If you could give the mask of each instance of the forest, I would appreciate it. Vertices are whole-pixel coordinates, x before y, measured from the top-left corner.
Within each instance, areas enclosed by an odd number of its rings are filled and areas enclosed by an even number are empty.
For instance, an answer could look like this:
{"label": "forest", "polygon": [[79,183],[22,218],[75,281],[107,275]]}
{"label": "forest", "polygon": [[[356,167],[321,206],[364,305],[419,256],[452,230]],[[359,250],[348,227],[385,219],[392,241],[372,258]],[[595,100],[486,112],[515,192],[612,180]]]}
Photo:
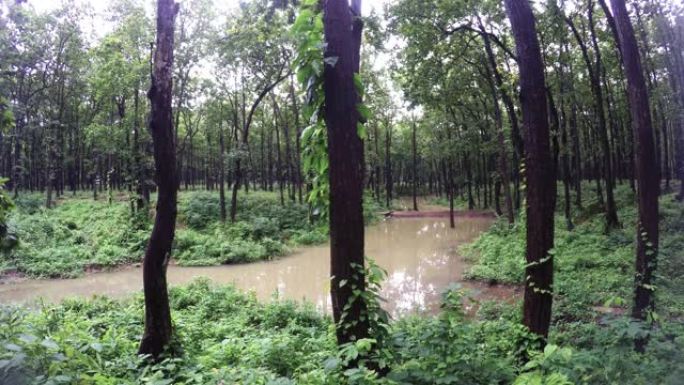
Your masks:
{"label": "forest", "polygon": [[0,384],[185,385],[438,385],[684,385],[684,2],[673,0],[0,0]]}

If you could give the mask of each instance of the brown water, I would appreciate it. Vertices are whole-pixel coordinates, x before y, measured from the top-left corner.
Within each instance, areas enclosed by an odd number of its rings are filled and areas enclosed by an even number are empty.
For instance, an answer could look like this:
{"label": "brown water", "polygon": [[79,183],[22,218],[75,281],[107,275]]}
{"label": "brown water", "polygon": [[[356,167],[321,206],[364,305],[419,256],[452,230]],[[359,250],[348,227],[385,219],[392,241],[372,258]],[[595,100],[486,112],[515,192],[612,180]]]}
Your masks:
{"label": "brown water", "polygon": [[[387,299],[386,309],[395,316],[413,312],[433,312],[438,309],[442,291],[452,283],[461,281],[466,266],[457,252],[459,246],[472,240],[492,223],[490,218],[459,218],[455,229],[450,229],[446,219],[413,218],[409,219],[389,219],[366,229],[366,253],[388,272],[387,280],[383,284],[383,297]],[[323,311],[329,311],[329,249],[327,245],[303,248],[288,256],[276,260],[249,264],[208,267],[190,267],[168,266],[168,279],[171,286],[186,284],[198,277],[207,277],[217,283],[232,283],[241,289],[254,291],[259,299],[268,300],[274,296],[297,300],[305,299]],[[121,297],[142,290],[142,269],[130,267],[117,271],[91,274],[75,279],[35,280],[21,280],[0,285],[0,303],[27,303],[41,298],[48,302],[56,302],[68,297],[102,295]],[[460,282],[476,298],[506,298],[511,295],[510,289]]]}

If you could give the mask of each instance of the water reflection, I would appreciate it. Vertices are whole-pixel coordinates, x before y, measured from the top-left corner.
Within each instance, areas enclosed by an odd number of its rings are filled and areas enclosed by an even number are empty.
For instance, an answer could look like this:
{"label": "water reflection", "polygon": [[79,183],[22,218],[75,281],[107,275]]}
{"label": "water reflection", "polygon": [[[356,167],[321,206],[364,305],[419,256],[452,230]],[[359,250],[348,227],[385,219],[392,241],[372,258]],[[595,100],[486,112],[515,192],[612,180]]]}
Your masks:
{"label": "water reflection", "polygon": [[[449,284],[461,280],[465,266],[457,252],[458,246],[471,240],[488,227],[492,219],[482,218],[459,218],[455,229],[449,229],[447,219],[407,218],[403,219],[390,219],[368,228],[366,232],[366,253],[388,272],[387,280],[383,284],[381,295],[387,300],[385,308],[395,317],[412,312],[433,312],[438,309],[441,293]],[[241,289],[254,291],[260,300],[268,300],[274,296],[297,300],[306,299],[323,311],[330,311],[329,288],[329,246],[317,246],[302,249],[290,256],[273,261],[241,265],[190,268],[186,267],[170,266],[167,273],[170,285],[183,285],[202,275],[218,283],[232,283]],[[41,297],[48,301],[57,301],[69,296],[88,296],[100,294],[118,297],[142,290],[141,277],[142,273],[140,268],[129,268],[115,272],[94,274],[72,280],[32,280],[0,285],[0,302],[26,302]],[[480,295],[488,295],[488,288],[475,286]]]}

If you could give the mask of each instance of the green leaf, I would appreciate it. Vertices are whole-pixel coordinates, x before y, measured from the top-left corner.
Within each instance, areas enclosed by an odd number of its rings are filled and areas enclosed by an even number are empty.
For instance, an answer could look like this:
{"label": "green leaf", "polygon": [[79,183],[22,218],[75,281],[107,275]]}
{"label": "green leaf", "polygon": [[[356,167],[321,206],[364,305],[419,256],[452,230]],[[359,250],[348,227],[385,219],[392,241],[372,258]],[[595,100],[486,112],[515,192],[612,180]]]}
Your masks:
{"label": "green leaf", "polygon": [[355,87],[357,92],[361,98],[364,96],[364,88],[363,81],[359,73],[354,73],[353,79]]}
{"label": "green leaf", "polygon": [[370,117],[371,115],[371,110],[364,104],[362,103],[358,103],[356,107],[360,115],[360,119],[362,123],[366,123]]}

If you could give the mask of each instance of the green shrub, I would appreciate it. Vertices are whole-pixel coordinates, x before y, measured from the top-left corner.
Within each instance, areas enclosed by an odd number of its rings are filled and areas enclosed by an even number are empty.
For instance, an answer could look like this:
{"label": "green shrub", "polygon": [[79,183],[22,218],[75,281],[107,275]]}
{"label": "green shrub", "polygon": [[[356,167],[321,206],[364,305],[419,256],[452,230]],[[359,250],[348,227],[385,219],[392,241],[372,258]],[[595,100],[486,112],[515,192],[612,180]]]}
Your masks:
{"label": "green shrub", "polygon": [[257,216],[250,220],[249,224],[251,232],[251,236],[256,239],[261,239],[267,237],[273,237],[278,235],[279,231],[279,225],[277,220],[272,218],[268,218]]}
{"label": "green shrub", "polygon": [[292,239],[293,243],[303,245],[312,245],[322,243],[328,240],[328,236],[327,229],[316,228],[309,230],[305,230],[294,232],[291,239]]}
{"label": "green shrub", "polygon": [[28,214],[34,214],[40,210],[44,206],[45,200],[45,195],[38,193],[22,193],[17,196],[14,200],[17,210],[23,213]]}

